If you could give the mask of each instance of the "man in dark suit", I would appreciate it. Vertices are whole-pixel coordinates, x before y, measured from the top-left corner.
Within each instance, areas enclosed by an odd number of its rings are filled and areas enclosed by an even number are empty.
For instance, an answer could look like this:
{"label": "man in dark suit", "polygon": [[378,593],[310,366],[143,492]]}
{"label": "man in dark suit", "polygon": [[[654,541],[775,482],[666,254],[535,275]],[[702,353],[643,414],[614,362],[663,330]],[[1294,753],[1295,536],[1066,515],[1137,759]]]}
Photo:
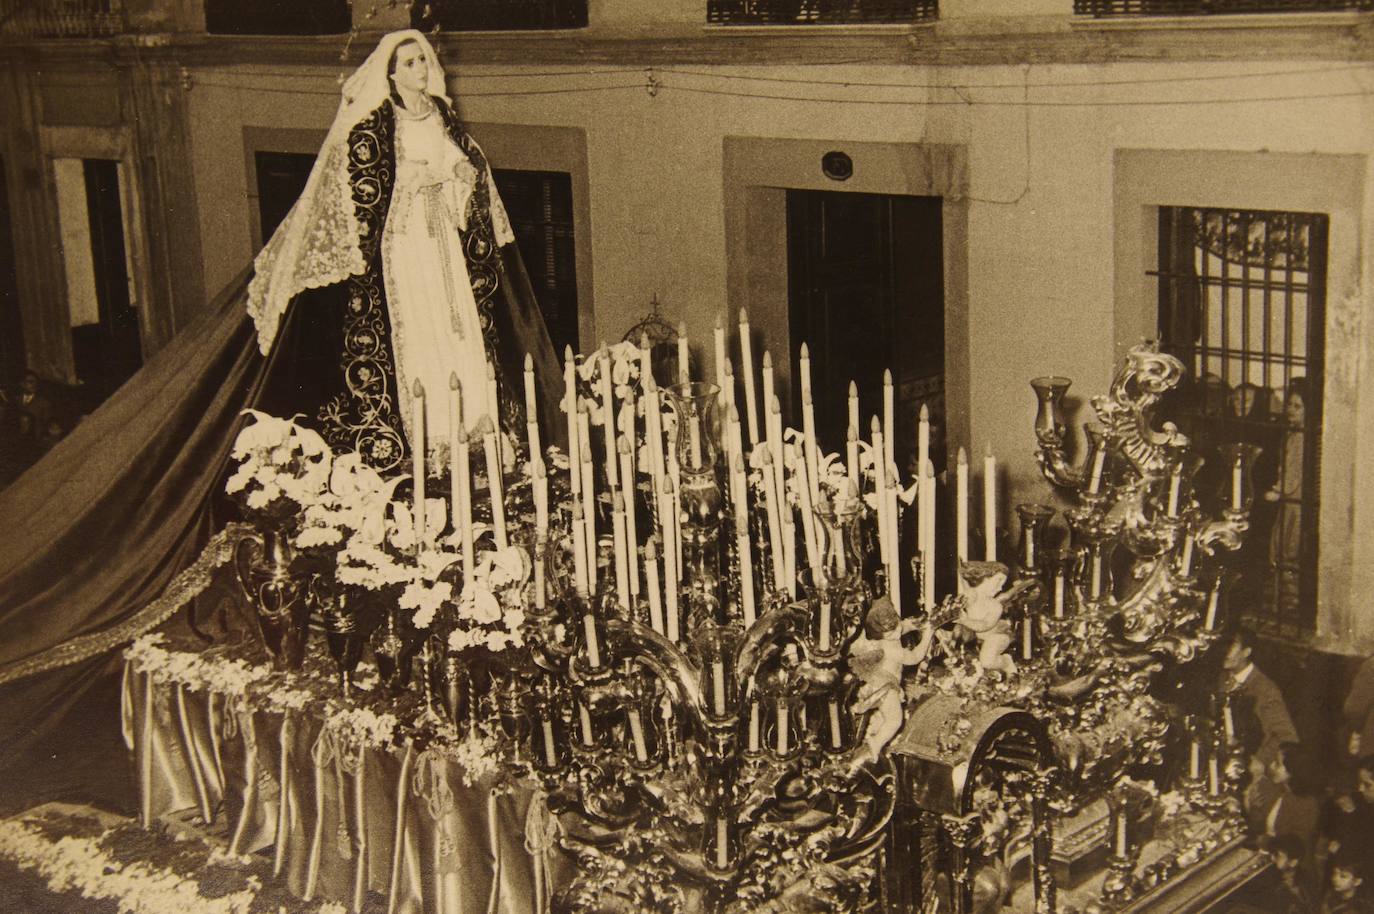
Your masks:
{"label": "man in dark suit", "polygon": [[29,421],[23,424],[28,436],[36,440],[41,437],[49,422],[55,417],[52,402],[39,390],[39,378],[35,372],[27,371],[23,377],[20,391],[7,397],[8,401],[8,410],[13,427],[21,426],[20,416],[29,416]]}
{"label": "man in dark suit", "polygon": [[1276,684],[1254,664],[1251,655],[1253,646],[1250,633],[1240,628],[1234,630],[1227,643],[1223,663],[1224,674],[1221,691],[1230,704],[1237,739],[1251,751],[1253,760],[1265,768],[1278,757],[1281,745],[1299,742],[1297,732],[1282,695]]}

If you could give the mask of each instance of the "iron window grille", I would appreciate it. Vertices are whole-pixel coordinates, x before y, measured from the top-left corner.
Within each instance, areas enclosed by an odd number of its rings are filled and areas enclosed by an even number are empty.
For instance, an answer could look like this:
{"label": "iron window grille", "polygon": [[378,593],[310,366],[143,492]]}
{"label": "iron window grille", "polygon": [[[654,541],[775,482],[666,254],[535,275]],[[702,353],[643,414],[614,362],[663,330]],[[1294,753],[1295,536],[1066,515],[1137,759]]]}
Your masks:
{"label": "iron window grille", "polygon": [[412,6],[412,26],[421,30],[470,31],[559,29],[586,28],[588,20],[587,0],[421,0]]}
{"label": "iron window grille", "polygon": [[206,31],[211,34],[240,35],[323,35],[348,33],[353,26],[349,0],[293,0],[286,2],[279,0],[205,0]]}
{"label": "iron window grille", "polygon": [[566,345],[578,349],[578,308],[573,203],[570,174],[557,172],[494,169],[493,175],[510,220],[525,267],[556,353],[561,357]]}
{"label": "iron window grille", "polygon": [[1075,14],[1097,17],[1148,16],[1193,16],[1221,14],[1364,11],[1374,10],[1374,0],[1074,0]]}
{"label": "iron window grille", "polygon": [[1227,485],[1225,463],[1217,450],[1230,443],[1248,443],[1262,448],[1254,466],[1254,498],[1250,530],[1239,563],[1242,572],[1231,591],[1232,607],[1256,623],[1295,635],[1315,629],[1328,217],[1321,214],[1161,206],[1159,214],[1159,322],[1162,349],[1181,359],[1190,376],[1176,393],[1172,411],[1207,460],[1195,478],[1201,498],[1220,498]]}
{"label": "iron window grille", "polygon": [[708,22],[722,24],[836,24],[903,23],[934,19],[938,16],[938,0],[708,0]]}
{"label": "iron window grille", "polygon": [[0,0],[0,32],[7,35],[29,38],[90,38],[122,34],[128,26],[124,0]]}

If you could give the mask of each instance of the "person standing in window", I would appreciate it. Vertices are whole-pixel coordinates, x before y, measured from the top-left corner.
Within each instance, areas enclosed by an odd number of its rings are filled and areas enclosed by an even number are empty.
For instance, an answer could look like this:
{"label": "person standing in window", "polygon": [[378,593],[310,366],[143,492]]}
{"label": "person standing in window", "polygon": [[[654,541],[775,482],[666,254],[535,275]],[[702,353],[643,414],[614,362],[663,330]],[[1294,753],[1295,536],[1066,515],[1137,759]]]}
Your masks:
{"label": "person standing in window", "polygon": [[348,281],[341,390],[319,412],[324,435],[335,449],[357,450],[369,464],[382,471],[403,467],[415,436],[412,391],[417,380],[425,390],[425,419],[431,474],[444,463],[449,439],[449,381],[455,373],[461,385],[464,429],[472,432],[489,414],[488,365],[494,373],[502,415],[489,417],[493,424],[521,439],[525,420],[520,375],[526,353],[534,359],[540,409],[551,431],[563,377],[522,266],[511,227],[484,154],[463,126],[445,89],[444,76],[432,46],[418,30],[389,33],[343,86],[343,100],[302,195],[258,257],[248,295],[262,350],[267,352],[284,310],[301,290]]}
{"label": "person standing in window", "polygon": [[1264,494],[1265,499],[1276,504],[1277,510],[1270,538],[1270,562],[1273,567],[1278,606],[1282,610],[1296,610],[1299,597],[1299,563],[1301,556],[1301,529],[1304,474],[1306,384],[1304,378],[1292,378],[1287,388],[1284,409],[1284,426],[1276,484]]}

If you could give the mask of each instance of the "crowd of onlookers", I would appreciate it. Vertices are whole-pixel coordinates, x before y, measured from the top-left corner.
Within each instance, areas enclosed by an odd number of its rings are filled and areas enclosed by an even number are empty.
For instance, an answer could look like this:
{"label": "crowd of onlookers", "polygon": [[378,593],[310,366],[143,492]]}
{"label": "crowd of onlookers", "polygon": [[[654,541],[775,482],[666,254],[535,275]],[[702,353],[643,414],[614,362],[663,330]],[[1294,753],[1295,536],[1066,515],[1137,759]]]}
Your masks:
{"label": "crowd of onlookers", "polygon": [[1237,631],[1226,648],[1223,687],[1237,728],[1251,754],[1248,785],[1244,794],[1244,810],[1253,836],[1274,862],[1274,892],[1266,909],[1290,914],[1374,912],[1374,658],[1365,660],[1356,672],[1342,710],[1339,750],[1334,757],[1327,747],[1320,750],[1300,738],[1280,689],[1251,659],[1252,641],[1244,631]]}
{"label": "crowd of onlookers", "polygon": [[0,487],[7,486],[67,434],[68,421],[35,372],[27,371],[18,386],[0,386]]}

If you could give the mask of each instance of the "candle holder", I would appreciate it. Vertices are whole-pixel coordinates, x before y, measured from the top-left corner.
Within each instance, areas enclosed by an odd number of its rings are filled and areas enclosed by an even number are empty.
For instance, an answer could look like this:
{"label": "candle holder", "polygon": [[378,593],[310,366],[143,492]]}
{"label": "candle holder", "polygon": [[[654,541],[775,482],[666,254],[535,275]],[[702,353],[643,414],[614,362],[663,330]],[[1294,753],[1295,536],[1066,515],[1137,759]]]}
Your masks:
{"label": "candle holder", "polygon": [[531,722],[529,751],[536,771],[544,775],[556,774],[566,766],[568,759],[568,735],[560,697],[553,679],[546,676],[541,678],[534,690],[530,710]]}
{"label": "candle holder", "polygon": [[837,756],[846,754],[856,746],[856,735],[851,707],[851,701],[855,689],[852,683],[841,682],[818,693],[813,714],[817,721],[817,733],[820,746],[824,753]]}
{"label": "candle holder", "polygon": [[702,625],[696,632],[692,640],[693,654],[699,671],[704,694],[707,720],[714,724],[726,724],[734,722],[737,700],[736,663],[740,631],[732,626]]}
{"label": "candle holder", "polygon": [[1020,520],[1020,540],[1018,548],[1019,567],[1017,574],[1018,578],[1036,577],[1040,575],[1045,546],[1044,543],[1047,523],[1055,516],[1055,511],[1047,506],[1036,504],[1020,504],[1015,508]]}
{"label": "candle holder", "polygon": [[766,754],[775,760],[786,761],[796,758],[802,749],[802,736],[804,732],[801,717],[805,696],[805,684],[797,677],[791,675],[785,670],[779,670],[759,683],[760,689],[764,699],[763,704],[762,740]]}
{"label": "candle holder", "polygon": [[661,764],[663,753],[659,699],[653,679],[642,671],[635,671],[625,677],[626,694],[623,703],[625,718],[625,733],[624,750],[630,765],[641,771],[653,770]]}
{"label": "candle holder", "polygon": [[1252,474],[1254,461],[1260,450],[1258,446],[1247,443],[1230,443],[1220,447],[1228,472],[1221,488],[1220,496],[1227,512],[1236,513],[1248,513],[1253,503],[1254,493]]}

